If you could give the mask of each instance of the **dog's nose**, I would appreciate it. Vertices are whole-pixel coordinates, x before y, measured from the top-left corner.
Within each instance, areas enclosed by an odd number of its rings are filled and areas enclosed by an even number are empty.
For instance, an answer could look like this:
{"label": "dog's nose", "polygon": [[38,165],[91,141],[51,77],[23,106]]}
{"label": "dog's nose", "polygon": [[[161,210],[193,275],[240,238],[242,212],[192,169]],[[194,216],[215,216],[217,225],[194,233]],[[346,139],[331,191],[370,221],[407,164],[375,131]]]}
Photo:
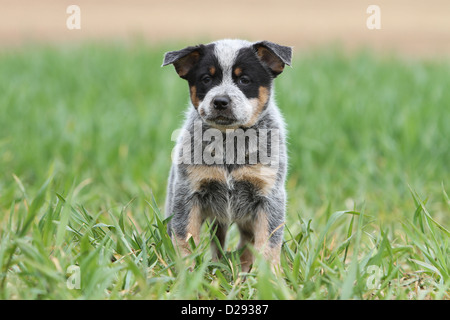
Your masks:
{"label": "dog's nose", "polygon": [[230,104],[230,98],[227,96],[219,96],[214,98],[213,103],[214,108],[219,110],[223,110],[228,108]]}

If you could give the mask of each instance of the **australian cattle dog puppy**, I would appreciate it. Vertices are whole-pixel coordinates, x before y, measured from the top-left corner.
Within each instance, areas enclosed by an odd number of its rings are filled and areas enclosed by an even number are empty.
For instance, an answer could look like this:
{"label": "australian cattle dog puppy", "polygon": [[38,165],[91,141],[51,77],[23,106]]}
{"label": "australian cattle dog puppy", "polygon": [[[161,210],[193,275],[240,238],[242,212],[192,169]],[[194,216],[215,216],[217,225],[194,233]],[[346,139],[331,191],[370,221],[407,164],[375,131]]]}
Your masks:
{"label": "australian cattle dog puppy", "polygon": [[[278,265],[283,235],[286,202],[285,181],[287,166],[287,156],[285,140],[285,124],[274,99],[273,80],[283,72],[285,65],[291,65],[292,48],[265,41],[252,43],[247,41],[226,39],[204,45],[191,46],[178,51],[166,52],[162,66],[173,64],[178,75],[189,83],[190,103],[183,127],[180,131],[172,158],[173,162],[169,176],[165,211],[167,216],[172,216],[169,225],[169,233],[176,248],[183,254],[188,254],[190,249],[188,240],[192,238],[198,245],[202,223],[208,218],[211,222],[219,243],[223,248],[229,224],[235,222],[240,232],[241,266],[244,273],[249,271],[254,259],[250,245],[274,265]],[[220,252],[215,241],[211,243],[214,259],[220,258]]]}

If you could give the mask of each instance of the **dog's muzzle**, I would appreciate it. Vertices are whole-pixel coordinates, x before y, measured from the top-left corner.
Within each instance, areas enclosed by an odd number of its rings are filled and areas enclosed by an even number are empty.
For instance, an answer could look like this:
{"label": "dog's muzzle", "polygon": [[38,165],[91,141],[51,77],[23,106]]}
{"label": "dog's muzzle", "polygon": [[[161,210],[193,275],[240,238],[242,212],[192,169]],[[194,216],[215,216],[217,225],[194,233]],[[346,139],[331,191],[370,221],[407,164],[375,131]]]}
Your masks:
{"label": "dog's muzzle", "polygon": [[227,95],[220,95],[211,100],[211,112],[209,116],[208,116],[206,120],[213,122],[219,125],[229,125],[233,124],[237,120],[235,116],[232,111],[232,102],[231,98]]}

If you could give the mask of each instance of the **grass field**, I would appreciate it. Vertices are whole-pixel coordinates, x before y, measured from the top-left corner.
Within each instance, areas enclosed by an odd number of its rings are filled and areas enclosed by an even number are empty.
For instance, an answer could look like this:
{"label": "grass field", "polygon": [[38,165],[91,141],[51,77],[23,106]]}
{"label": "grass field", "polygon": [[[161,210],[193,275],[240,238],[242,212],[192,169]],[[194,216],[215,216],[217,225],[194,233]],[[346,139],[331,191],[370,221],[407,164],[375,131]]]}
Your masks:
{"label": "grass field", "polygon": [[[170,68],[160,68],[165,49],[179,49],[179,45],[154,48],[138,43],[125,46],[114,44],[90,44],[61,48],[32,46],[0,53],[0,299],[416,299],[450,299],[450,201],[448,196],[450,185],[450,60],[408,60],[395,57],[378,57],[368,52],[344,55],[337,47],[311,52],[295,52],[295,62],[276,80],[277,100],[288,124],[290,161],[287,187],[289,199],[280,274],[275,276],[260,258],[252,271],[244,277],[237,267],[238,232],[231,227],[225,259],[215,263],[210,261],[208,225],[201,243],[185,261],[177,257],[166,232],[163,205],[172,147],[171,134],[181,123],[188,99],[187,84]],[[192,271],[186,267],[196,263]]]}

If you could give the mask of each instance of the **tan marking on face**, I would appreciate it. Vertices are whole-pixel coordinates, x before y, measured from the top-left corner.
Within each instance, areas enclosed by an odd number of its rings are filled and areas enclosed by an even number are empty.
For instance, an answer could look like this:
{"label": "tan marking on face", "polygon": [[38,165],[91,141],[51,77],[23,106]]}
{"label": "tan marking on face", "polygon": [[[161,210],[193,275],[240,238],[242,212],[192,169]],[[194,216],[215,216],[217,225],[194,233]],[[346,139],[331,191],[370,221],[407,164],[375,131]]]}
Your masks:
{"label": "tan marking on face", "polygon": [[188,170],[188,177],[194,190],[199,190],[203,183],[207,182],[216,181],[226,183],[226,172],[224,168],[216,166],[200,165],[193,165],[188,167],[187,172]]}
{"label": "tan marking on face", "polygon": [[234,69],[234,72],[235,76],[240,76],[242,73],[242,69],[239,67],[238,67]]}
{"label": "tan marking on face", "polygon": [[232,171],[231,175],[235,180],[240,181],[247,181],[251,183],[260,190],[263,195],[267,195],[273,187],[276,181],[277,173],[277,169],[272,167],[260,164],[253,165],[249,165],[240,167]]}
{"label": "tan marking on face", "polygon": [[250,99],[250,101],[253,107],[253,112],[250,119],[247,123],[244,124],[245,127],[250,127],[254,125],[258,119],[262,112],[269,99],[270,95],[269,89],[266,87],[261,86],[260,88],[259,86],[259,91],[258,98]]}
{"label": "tan marking on face", "polygon": [[217,69],[213,66],[210,66],[212,67],[209,67],[209,71],[212,77],[213,75],[214,77],[216,70]]}
{"label": "tan marking on face", "polygon": [[200,103],[200,101],[198,97],[197,98],[196,86],[191,86],[190,89],[190,95],[192,103],[196,109],[197,109]]}

